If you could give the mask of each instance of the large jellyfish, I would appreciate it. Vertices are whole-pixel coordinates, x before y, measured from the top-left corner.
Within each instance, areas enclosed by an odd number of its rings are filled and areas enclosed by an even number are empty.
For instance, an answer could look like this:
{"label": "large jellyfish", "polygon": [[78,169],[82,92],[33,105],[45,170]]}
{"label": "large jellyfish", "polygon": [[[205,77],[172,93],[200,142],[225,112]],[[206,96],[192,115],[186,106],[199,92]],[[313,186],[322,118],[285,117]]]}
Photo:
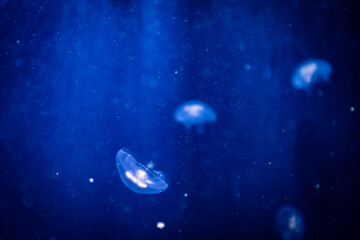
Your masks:
{"label": "large jellyfish", "polygon": [[303,216],[297,208],[290,206],[284,206],[284,207],[280,209],[276,216],[276,226],[279,233],[284,240],[301,240],[303,237],[305,233],[305,221]]}
{"label": "large jellyfish", "polygon": [[212,108],[203,102],[198,100],[193,100],[186,102],[179,106],[176,110],[174,114],[174,117],[176,121],[184,125],[187,130],[191,130],[192,126],[196,126],[197,131],[201,134],[204,132],[203,125],[203,124],[213,122],[215,122],[217,118],[216,114]]}
{"label": "large jellyfish", "polygon": [[159,171],[150,170],[143,165],[139,163],[128,153],[123,148],[117,152],[116,159],[116,165],[121,178],[123,182],[128,188],[137,193],[144,194],[154,194],[163,192],[167,189],[168,185],[165,181],[165,177],[163,173]]}
{"label": "large jellyfish", "polygon": [[295,89],[307,89],[312,85],[322,81],[323,82],[327,82],[329,81],[329,77],[332,71],[332,68],[330,63],[325,60],[319,59],[310,59],[300,64],[296,69],[292,77],[292,84]]}

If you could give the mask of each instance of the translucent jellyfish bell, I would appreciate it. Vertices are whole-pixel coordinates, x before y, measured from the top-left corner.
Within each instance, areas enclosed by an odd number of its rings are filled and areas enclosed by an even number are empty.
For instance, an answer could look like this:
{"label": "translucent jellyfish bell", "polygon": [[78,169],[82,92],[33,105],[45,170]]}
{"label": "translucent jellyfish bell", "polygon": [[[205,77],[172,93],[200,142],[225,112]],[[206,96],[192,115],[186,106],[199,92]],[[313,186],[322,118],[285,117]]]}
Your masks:
{"label": "translucent jellyfish bell", "polygon": [[203,124],[213,122],[215,122],[217,118],[216,114],[212,108],[203,102],[198,100],[193,100],[184,103],[177,108],[174,114],[174,117],[176,121],[184,125],[186,129],[190,130],[192,126],[197,126],[197,130],[199,133],[203,133]]}
{"label": "translucent jellyfish bell", "polygon": [[116,159],[116,165],[121,178],[123,182],[128,188],[137,193],[144,194],[153,194],[160,193],[166,190],[168,186],[165,181],[165,177],[163,173],[159,171],[150,170],[143,165],[139,163],[128,153],[123,149],[122,149],[117,152]]}
{"label": "translucent jellyfish bell", "polygon": [[301,240],[303,237],[305,233],[305,221],[303,216],[297,208],[289,206],[284,206],[284,207],[280,209],[276,216],[276,226],[283,240]]}
{"label": "translucent jellyfish bell", "polygon": [[312,85],[322,81],[324,82],[328,82],[329,81],[329,77],[332,71],[332,68],[330,63],[325,60],[319,59],[310,59],[300,64],[296,69],[292,77],[292,84],[295,89],[306,89],[310,87]]}

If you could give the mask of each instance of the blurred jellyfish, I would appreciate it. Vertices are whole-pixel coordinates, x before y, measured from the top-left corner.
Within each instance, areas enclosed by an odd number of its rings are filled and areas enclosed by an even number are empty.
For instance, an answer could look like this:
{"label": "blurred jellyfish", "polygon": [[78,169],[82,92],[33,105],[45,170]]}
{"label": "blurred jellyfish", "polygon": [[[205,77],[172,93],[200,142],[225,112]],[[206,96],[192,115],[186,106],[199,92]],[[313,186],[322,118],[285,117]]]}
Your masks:
{"label": "blurred jellyfish", "polygon": [[292,84],[295,89],[307,89],[312,85],[322,81],[324,82],[328,82],[329,81],[329,77],[332,71],[332,68],[330,63],[325,60],[319,59],[310,59],[300,64],[296,69],[292,77]]}
{"label": "blurred jellyfish", "polygon": [[300,212],[297,208],[290,206],[284,206],[284,207],[280,209],[276,216],[276,227],[282,238],[282,239],[287,240],[301,240],[303,237],[305,233],[305,223],[303,215]]}
{"label": "blurred jellyfish", "polygon": [[123,149],[122,149],[117,152],[116,159],[116,165],[121,178],[123,182],[128,188],[137,193],[146,194],[153,194],[160,193],[166,190],[168,186],[165,180],[165,176],[162,171],[158,171],[150,170],[143,165],[139,163],[128,153]]}
{"label": "blurred jellyfish", "polygon": [[187,130],[191,129],[193,125],[196,126],[197,131],[200,135],[204,132],[203,123],[215,122],[217,118],[216,114],[212,108],[203,102],[201,101],[196,100],[192,100],[184,103],[177,108],[174,114],[174,117],[176,121],[184,125]]}

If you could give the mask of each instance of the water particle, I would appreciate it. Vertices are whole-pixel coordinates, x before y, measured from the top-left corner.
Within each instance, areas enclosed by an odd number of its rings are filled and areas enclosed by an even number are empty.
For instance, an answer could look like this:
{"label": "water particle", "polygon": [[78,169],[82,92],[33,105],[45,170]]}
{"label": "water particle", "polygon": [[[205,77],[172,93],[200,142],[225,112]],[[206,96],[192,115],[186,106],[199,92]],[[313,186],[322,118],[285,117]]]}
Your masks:
{"label": "water particle", "polygon": [[157,225],[158,230],[159,229],[163,229],[165,227],[165,223],[161,222],[158,222]]}

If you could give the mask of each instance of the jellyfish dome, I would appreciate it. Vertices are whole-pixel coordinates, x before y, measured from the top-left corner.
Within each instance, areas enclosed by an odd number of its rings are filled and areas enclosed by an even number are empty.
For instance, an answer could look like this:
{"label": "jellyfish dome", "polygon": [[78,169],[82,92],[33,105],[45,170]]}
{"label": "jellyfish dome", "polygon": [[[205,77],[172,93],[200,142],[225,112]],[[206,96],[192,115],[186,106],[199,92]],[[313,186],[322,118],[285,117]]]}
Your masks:
{"label": "jellyfish dome", "polygon": [[144,194],[154,194],[163,192],[167,189],[168,185],[165,181],[165,177],[163,173],[159,171],[150,170],[143,165],[139,163],[128,153],[123,148],[117,152],[116,157],[116,165],[121,179],[126,186],[133,191],[137,193]]}
{"label": "jellyfish dome", "polygon": [[290,206],[285,206],[279,210],[276,216],[276,226],[279,233],[284,240],[300,240],[304,237],[305,231],[305,221],[303,216],[297,208]]}
{"label": "jellyfish dome", "polygon": [[215,111],[208,105],[201,101],[197,100],[193,100],[186,102],[179,106],[176,110],[174,114],[174,117],[176,121],[184,125],[186,129],[191,129],[191,127],[195,125],[200,127],[197,129],[201,131],[202,125],[206,123],[215,122],[217,118]]}
{"label": "jellyfish dome", "polygon": [[304,89],[308,88],[312,85],[322,81],[323,82],[327,82],[329,81],[329,77],[332,71],[332,68],[330,63],[325,60],[319,59],[310,59],[300,64],[296,69],[292,77],[292,84],[295,89]]}

